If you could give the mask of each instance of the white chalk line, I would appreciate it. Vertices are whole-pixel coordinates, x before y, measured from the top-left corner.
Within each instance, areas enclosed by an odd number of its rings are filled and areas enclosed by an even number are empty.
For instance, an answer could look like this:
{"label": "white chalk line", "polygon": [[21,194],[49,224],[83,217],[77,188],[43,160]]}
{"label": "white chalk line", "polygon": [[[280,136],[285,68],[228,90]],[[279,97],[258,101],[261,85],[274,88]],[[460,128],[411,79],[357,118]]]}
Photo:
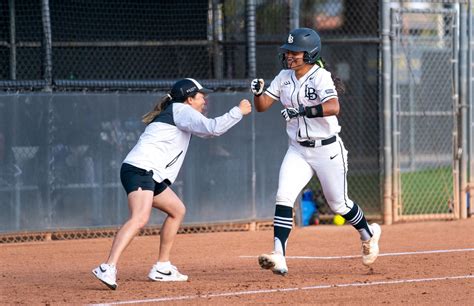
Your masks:
{"label": "white chalk line", "polygon": [[355,287],[370,286],[385,285],[427,282],[440,281],[453,280],[468,279],[474,279],[474,275],[460,275],[458,276],[449,276],[428,278],[406,279],[383,281],[366,282],[362,283],[360,282],[340,284],[322,285],[307,286],[299,288],[297,287],[288,288],[268,289],[243,291],[231,292],[212,293],[199,295],[192,295],[169,297],[135,300],[121,301],[98,304],[91,304],[95,306],[102,305],[120,305],[127,304],[150,303],[197,299],[202,298],[223,297],[230,296],[253,295],[284,292],[324,289],[334,288]]}
{"label": "white chalk line", "polygon": [[[453,249],[439,250],[417,251],[408,252],[386,253],[382,253],[378,255],[379,257],[390,256],[397,256],[414,255],[431,254],[442,253],[465,252],[469,252],[474,251],[474,248],[467,248],[463,249]],[[286,256],[285,259],[311,259],[324,260],[343,259],[360,258],[362,255],[349,255],[345,256]],[[257,256],[250,256],[244,255],[238,257],[242,258],[257,258]]]}

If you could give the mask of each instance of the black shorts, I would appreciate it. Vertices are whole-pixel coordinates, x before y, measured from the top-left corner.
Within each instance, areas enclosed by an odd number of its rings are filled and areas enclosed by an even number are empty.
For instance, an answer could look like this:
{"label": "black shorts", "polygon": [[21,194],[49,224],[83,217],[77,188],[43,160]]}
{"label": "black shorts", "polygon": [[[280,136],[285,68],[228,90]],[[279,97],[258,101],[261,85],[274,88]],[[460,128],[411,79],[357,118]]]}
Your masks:
{"label": "black shorts", "polygon": [[134,191],[138,190],[140,188],[143,190],[149,190],[153,191],[155,196],[163,192],[171,183],[167,180],[158,184],[153,178],[153,171],[148,171],[131,165],[124,162],[121,167],[120,174],[121,181],[127,195]]}

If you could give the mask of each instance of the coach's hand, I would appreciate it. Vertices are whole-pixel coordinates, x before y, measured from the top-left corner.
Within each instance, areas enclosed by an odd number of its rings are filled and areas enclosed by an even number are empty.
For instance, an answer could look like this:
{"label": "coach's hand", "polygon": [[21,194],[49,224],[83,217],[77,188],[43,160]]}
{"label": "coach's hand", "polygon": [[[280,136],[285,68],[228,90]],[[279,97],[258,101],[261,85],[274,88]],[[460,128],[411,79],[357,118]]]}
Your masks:
{"label": "coach's hand", "polygon": [[251,103],[246,99],[244,99],[240,101],[239,107],[241,111],[242,115],[246,115],[250,113],[252,110]]}
{"label": "coach's hand", "polygon": [[263,93],[264,89],[264,84],[265,84],[263,79],[253,79],[251,83],[251,89],[252,93],[256,96],[260,96]]}

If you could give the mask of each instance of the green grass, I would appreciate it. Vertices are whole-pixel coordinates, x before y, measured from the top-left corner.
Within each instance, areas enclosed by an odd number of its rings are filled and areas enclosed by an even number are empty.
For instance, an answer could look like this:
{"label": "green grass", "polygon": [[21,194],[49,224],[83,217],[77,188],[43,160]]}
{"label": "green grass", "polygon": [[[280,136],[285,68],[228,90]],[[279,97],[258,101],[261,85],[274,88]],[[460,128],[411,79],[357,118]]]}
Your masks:
{"label": "green grass", "polygon": [[[412,172],[402,173],[400,179],[401,189],[400,194],[402,206],[401,214],[406,215],[421,214],[446,213],[450,212],[449,204],[453,198],[453,190],[452,169],[449,167],[431,169]],[[364,210],[366,214],[378,214],[382,212],[382,204],[383,178],[378,174],[366,174],[362,175],[348,175],[349,195],[351,199],[359,204]],[[321,190],[320,184],[315,175],[307,186],[313,190]],[[320,197],[319,202],[321,203],[325,202]],[[322,204],[324,207],[328,204]],[[327,210],[328,208],[321,207]]]}
{"label": "green grass", "polygon": [[401,191],[402,209],[401,213],[405,215],[414,214],[445,213],[449,213],[449,204],[453,197],[453,188],[452,169],[449,167],[432,169],[406,173],[401,173]]}

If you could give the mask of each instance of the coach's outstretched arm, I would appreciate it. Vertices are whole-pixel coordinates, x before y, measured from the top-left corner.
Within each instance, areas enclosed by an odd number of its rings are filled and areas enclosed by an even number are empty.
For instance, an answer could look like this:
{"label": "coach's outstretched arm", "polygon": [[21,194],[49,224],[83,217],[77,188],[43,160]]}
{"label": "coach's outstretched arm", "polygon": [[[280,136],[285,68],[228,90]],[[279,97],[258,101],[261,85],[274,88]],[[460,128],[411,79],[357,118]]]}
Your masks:
{"label": "coach's outstretched arm", "polygon": [[251,90],[254,95],[254,101],[255,109],[259,112],[263,112],[267,110],[273,104],[275,100],[273,98],[266,94],[264,96],[264,85],[265,83],[263,79],[254,79],[251,83]]}

